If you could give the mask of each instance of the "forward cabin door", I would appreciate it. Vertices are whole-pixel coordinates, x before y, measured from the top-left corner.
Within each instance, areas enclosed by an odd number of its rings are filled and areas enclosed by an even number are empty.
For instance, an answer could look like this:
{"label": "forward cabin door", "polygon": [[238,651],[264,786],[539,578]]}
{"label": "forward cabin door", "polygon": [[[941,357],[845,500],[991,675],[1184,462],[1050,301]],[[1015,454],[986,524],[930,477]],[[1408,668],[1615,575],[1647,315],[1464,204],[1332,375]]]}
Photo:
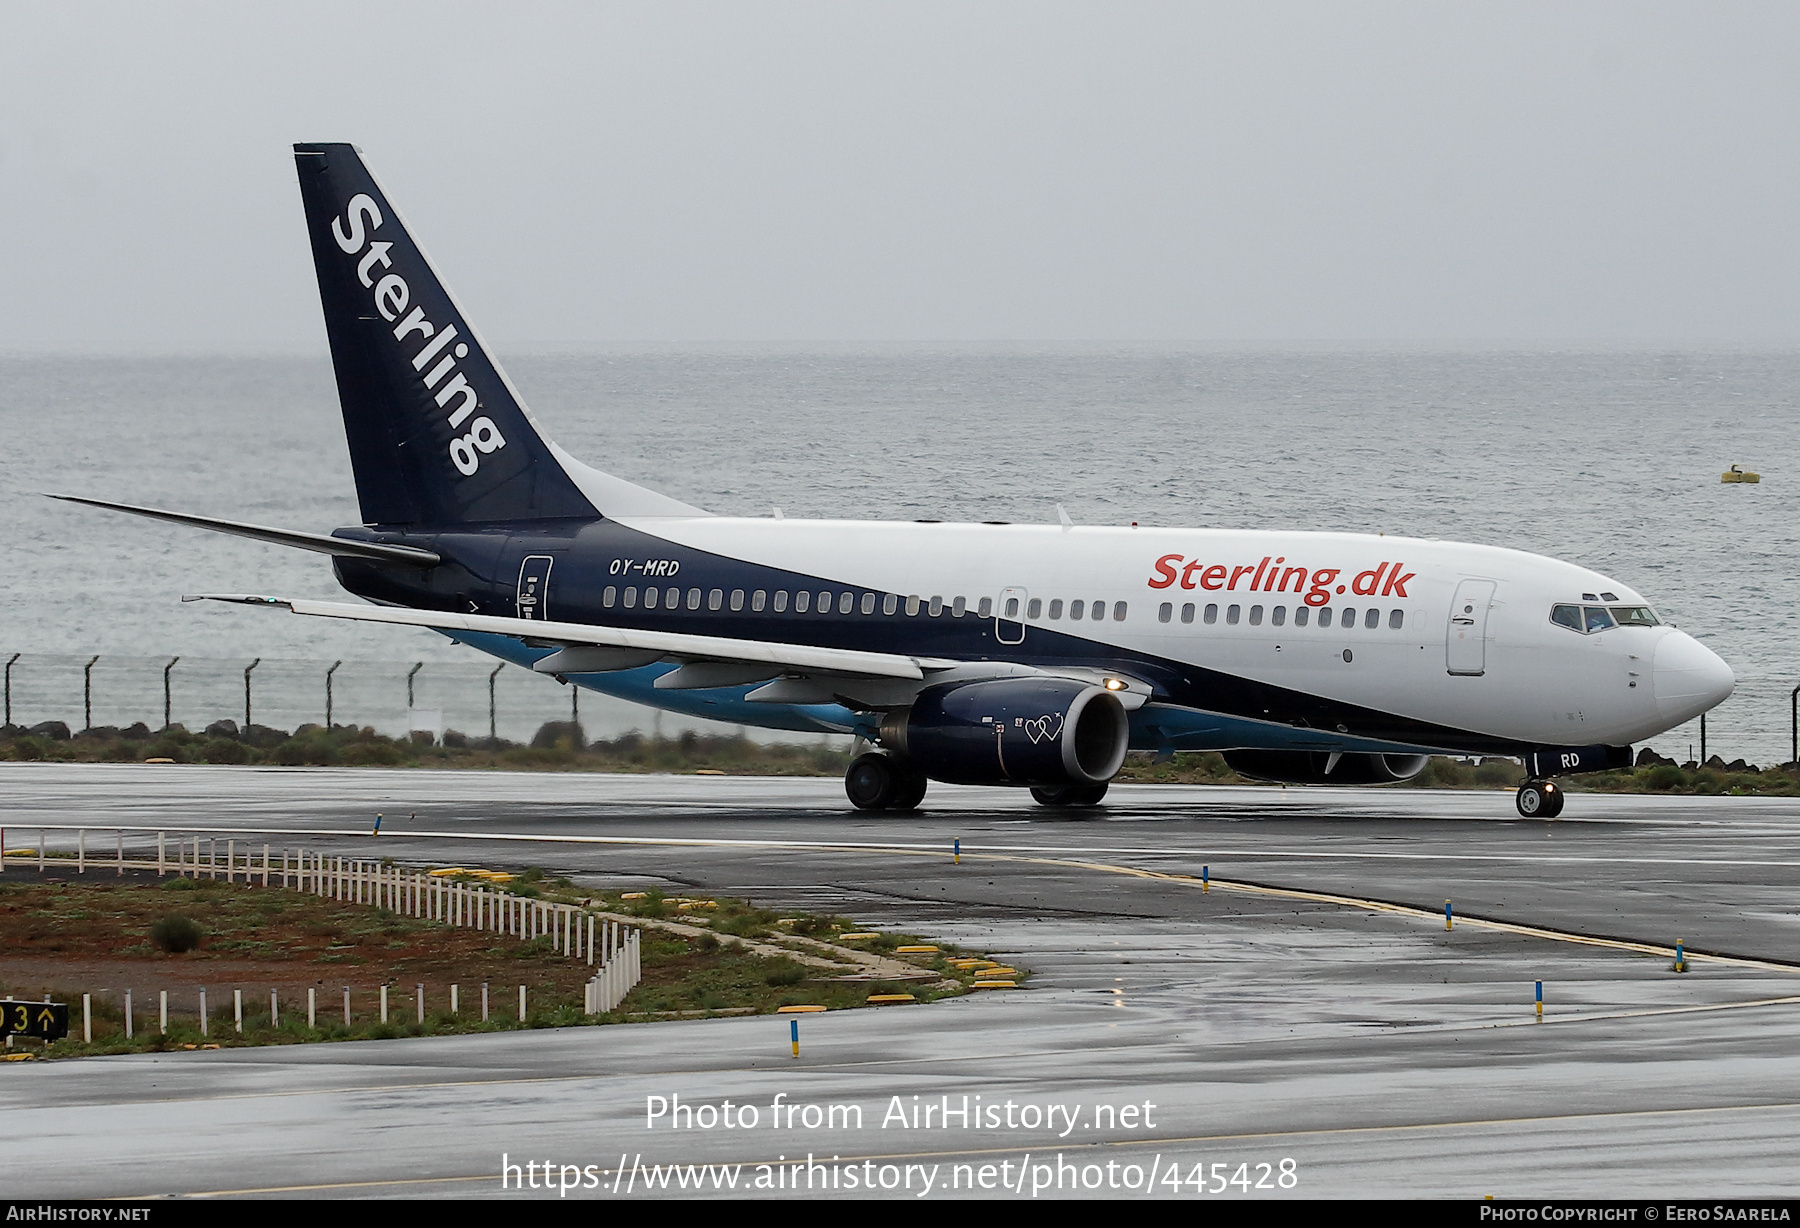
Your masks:
{"label": "forward cabin door", "polygon": [[1489,614],[1496,583],[1490,580],[1467,579],[1459,583],[1451,606],[1447,628],[1447,672],[1452,675],[1479,676],[1485,673],[1485,647]]}
{"label": "forward cabin door", "polygon": [[1004,645],[1016,645],[1022,643],[1025,635],[1024,619],[1027,594],[1025,588],[1009,587],[1002,590],[995,608],[995,630],[997,642]]}
{"label": "forward cabin door", "polygon": [[516,597],[517,618],[524,620],[543,621],[549,618],[547,607],[548,582],[554,558],[547,555],[533,555],[524,559],[521,565]]}

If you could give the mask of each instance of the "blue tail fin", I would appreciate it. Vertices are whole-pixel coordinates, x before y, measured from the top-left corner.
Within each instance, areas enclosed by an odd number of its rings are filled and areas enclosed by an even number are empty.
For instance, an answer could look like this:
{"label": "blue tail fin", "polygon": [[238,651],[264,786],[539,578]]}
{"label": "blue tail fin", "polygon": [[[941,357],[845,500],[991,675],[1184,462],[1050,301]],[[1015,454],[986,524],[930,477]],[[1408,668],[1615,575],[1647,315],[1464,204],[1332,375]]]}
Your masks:
{"label": "blue tail fin", "polygon": [[[596,516],[601,512],[589,495],[609,482],[636,491],[635,487],[576,465],[541,436],[515,391],[351,144],[295,145],[296,162],[362,515],[368,524],[441,525]],[[578,470],[602,483],[577,481]]]}

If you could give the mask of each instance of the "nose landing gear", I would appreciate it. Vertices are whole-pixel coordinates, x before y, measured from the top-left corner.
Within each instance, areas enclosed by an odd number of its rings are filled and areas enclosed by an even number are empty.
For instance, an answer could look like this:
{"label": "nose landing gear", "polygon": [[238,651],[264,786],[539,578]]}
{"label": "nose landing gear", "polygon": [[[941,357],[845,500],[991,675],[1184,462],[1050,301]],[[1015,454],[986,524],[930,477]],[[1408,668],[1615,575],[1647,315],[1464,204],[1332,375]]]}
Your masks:
{"label": "nose landing gear", "polygon": [[1519,786],[1515,800],[1516,808],[1522,818],[1554,819],[1562,812],[1565,794],[1553,781],[1532,779]]}

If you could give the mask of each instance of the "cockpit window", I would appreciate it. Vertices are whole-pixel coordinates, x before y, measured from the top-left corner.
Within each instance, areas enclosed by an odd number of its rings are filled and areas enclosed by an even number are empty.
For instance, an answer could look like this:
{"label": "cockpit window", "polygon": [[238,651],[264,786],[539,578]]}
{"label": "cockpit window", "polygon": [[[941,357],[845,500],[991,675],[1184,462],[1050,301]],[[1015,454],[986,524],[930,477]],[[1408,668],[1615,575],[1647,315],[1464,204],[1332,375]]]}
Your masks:
{"label": "cockpit window", "polygon": [[1649,606],[1620,606],[1606,607],[1560,604],[1553,606],[1550,618],[1553,623],[1583,634],[1592,634],[1620,626],[1652,627],[1660,625],[1660,621]]}

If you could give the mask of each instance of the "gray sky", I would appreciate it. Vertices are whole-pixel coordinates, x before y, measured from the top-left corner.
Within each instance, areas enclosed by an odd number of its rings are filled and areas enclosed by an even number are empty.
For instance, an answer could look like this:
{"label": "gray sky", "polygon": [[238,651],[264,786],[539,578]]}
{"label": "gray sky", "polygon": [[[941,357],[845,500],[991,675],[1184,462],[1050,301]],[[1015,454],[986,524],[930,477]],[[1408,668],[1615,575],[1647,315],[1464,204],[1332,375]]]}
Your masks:
{"label": "gray sky", "polygon": [[1682,341],[1789,345],[1800,337],[1800,246],[1794,242],[1800,169],[1800,5],[1703,3],[783,4],[20,4],[0,3],[0,350],[324,351],[289,147],[296,139],[357,142],[474,317],[501,350],[643,341],[1072,339]]}

